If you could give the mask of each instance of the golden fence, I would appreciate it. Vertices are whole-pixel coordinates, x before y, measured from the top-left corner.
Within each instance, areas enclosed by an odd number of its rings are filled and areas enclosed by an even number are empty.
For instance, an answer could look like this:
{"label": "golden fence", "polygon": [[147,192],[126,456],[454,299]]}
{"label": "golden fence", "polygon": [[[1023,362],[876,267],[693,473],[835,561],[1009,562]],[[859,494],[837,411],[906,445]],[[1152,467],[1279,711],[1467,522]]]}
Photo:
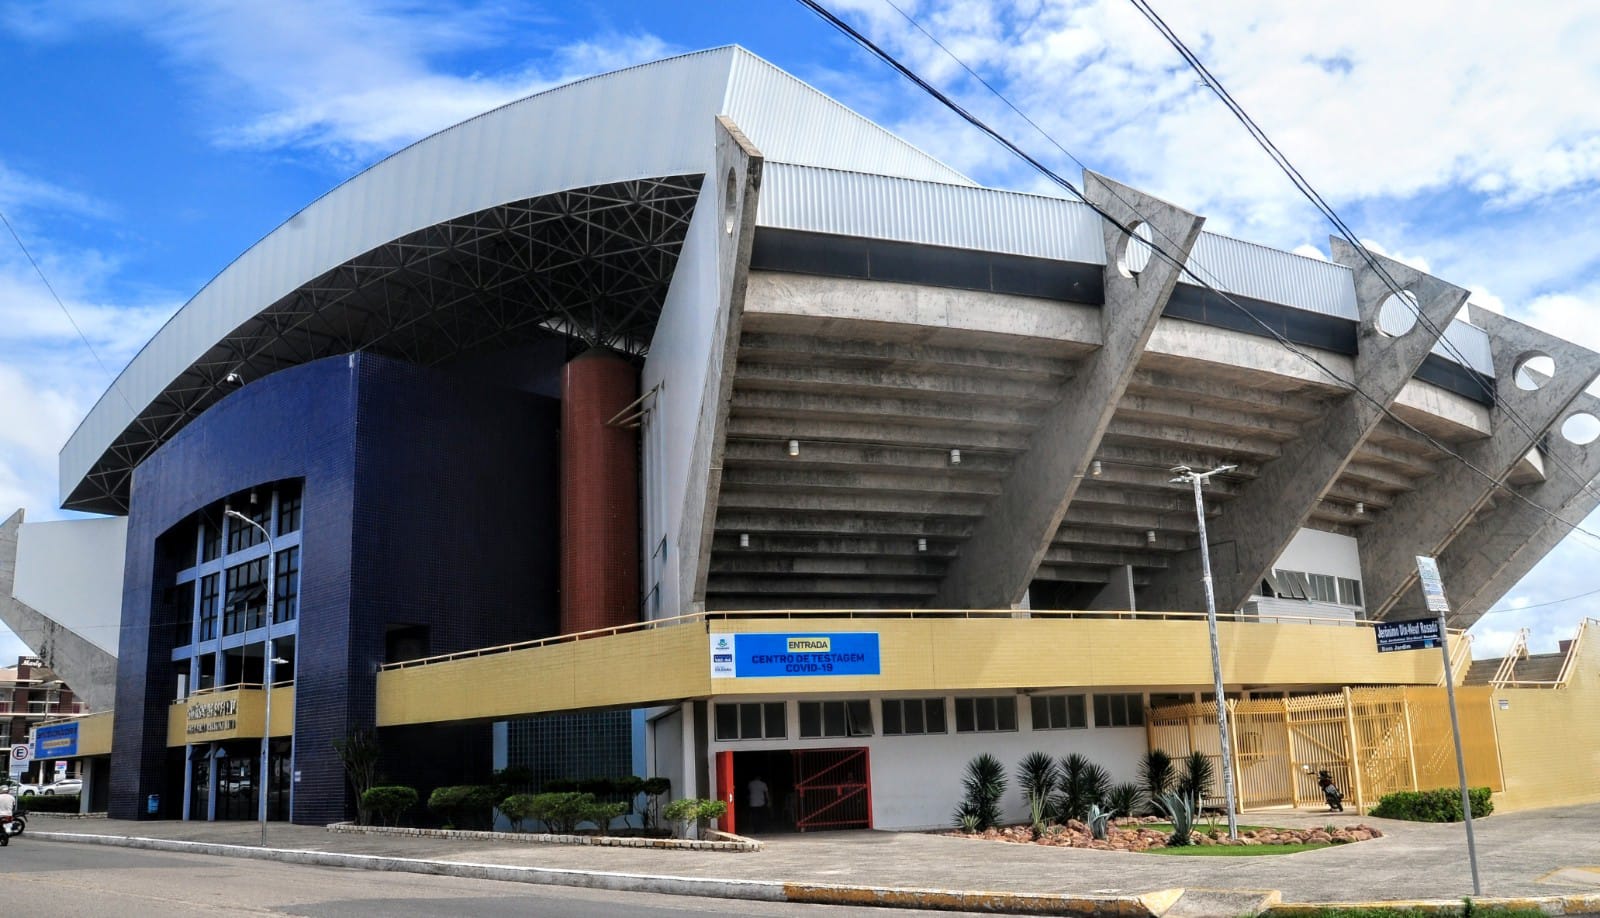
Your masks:
{"label": "golden fence", "polygon": [[[1457,776],[1446,691],[1443,687],[1348,688],[1341,692],[1289,698],[1231,701],[1227,703],[1237,802],[1240,808],[1321,805],[1324,796],[1316,785],[1316,773],[1326,769],[1359,811],[1391,792],[1456,786]],[[1211,759],[1216,777],[1213,797],[1220,797],[1222,779],[1215,705],[1186,704],[1149,710],[1146,722],[1150,749],[1162,749],[1178,761],[1197,751]],[[1462,686],[1456,692],[1469,784],[1501,791],[1504,787],[1488,686]]]}

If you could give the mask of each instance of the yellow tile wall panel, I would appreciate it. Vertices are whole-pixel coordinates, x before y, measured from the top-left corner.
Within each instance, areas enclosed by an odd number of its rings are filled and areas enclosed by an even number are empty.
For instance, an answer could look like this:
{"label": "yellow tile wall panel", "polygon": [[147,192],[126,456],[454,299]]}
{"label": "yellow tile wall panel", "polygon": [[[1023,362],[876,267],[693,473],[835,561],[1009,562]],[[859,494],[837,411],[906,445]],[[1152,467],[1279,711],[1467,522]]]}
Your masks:
{"label": "yellow tile wall panel", "polygon": [[1591,619],[1572,650],[1575,656],[1567,684],[1560,688],[1506,688],[1493,691],[1493,709],[1506,790],[1495,799],[1498,809],[1514,810],[1600,801],[1600,627]]}
{"label": "yellow tile wall panel", "polygon": [[[187,699],[170,705],[167,746],[172,747],[237,739],[260,739],[266,719],[265,694],[259,689],[236,689],[194,695]],[[292,735],[295,691],[293,686],[282,686],[272,689],[272,736],[287,736]],[[235,706],[232,713],[206,716],[203,706],[231,703]],[[189,733],[191,725],[207,728],[201,732]]]}

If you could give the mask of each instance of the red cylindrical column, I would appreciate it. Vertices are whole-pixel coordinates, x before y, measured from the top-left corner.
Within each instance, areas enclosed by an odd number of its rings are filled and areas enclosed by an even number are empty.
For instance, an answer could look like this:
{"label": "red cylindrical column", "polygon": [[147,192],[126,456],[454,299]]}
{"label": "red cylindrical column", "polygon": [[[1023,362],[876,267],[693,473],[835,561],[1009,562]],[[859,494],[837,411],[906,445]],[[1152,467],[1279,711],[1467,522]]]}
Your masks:
{"label": "red cylindrical column", "polygon": [[615,354],[596,349],[580,355],[564,366],[562,387],[561,470],[561,633],[572,633],[627,624],[638,620],[639,542],[638,456],[636,429],[608,427],[605,423],[637,398],[638,372],[629,362]]}

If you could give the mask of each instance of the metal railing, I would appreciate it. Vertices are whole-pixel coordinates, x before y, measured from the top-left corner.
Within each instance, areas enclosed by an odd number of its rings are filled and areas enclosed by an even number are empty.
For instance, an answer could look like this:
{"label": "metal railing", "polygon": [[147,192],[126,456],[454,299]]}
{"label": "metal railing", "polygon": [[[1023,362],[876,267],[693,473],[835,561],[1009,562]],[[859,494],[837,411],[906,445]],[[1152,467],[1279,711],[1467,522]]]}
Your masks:
{"label": "metal railing", "polygon": [[[182,699],[177,699],[174,703],[199,696],[235,691],[260,691],[265,687],[260,683],[245,683],[241,682],[224,685],[204,687],[191,691]],[[294,684],[294,680],[290,679],[273,683],[271,687],[275,689],[289,687]]]}
{"label": "metal railing", "polygon": [[[1153,621],[1171,620],[1205,622],[1205,612],[1166,611],[1018,610],[1003,609],[967,610],[897,609],[872,610],[801,609],[797,610],[756,610],[703,612],[574,633],[387,663],[380,666],[380,671],[390,671],[624,634],[720,621],[791,619],[834,619],[857,620],[897,619],[1013,619],[1019,617],[1041,619],[1079,619]],[[1297,616],[1273,614],[1273,622],[1259,622],[1255,616],[1240,612],[1218,613],[1218,619],[1255,625],[1302,624],[1328,627],[1371,628],[1376,623],[1363,620],[1339,619],[1313,615]],[[1448,632],[1454,635],[1465,634],[1460,629]]]}

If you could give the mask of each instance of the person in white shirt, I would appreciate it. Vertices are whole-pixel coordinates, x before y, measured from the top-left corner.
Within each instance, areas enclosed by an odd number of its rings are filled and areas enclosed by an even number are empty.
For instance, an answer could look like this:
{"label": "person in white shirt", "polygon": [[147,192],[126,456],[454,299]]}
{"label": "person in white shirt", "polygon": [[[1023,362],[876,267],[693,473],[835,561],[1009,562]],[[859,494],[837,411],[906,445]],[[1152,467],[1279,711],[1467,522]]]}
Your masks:
{"label": "person in white shirt", "polygon": [[12,794],[9,787],[0,788],[0,820],[4,820],[0,824],[0,846],[5,846],[9,844],[10,832],[9,820],[14,816],[16,805],[16,799]]}
{"label": "person in white shirt", "polygon": [[748,784],[748,792],[749,814],[751,818],[750,831],[759,832],[764,830],[771,811],[771,800],[769,787],[760,776],[755,776]]}

